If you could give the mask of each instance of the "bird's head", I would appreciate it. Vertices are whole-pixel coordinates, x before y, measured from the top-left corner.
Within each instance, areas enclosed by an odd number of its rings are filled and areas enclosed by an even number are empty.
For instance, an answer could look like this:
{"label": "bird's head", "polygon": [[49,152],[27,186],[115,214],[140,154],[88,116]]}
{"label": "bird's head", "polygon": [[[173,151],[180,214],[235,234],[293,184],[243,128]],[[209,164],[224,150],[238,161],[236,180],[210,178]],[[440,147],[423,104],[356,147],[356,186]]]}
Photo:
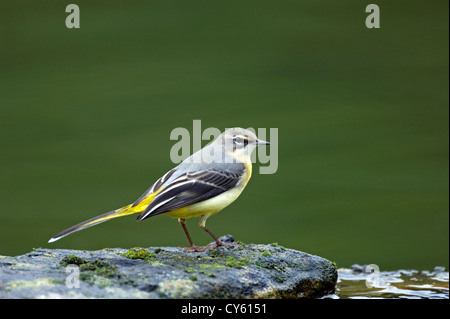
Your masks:
{"label": "bird's head", "polygon": [[271,144],[268,142],[257,138],[257,137],[254,133],[249,130],[241,128],[230,128],[223,132],[216,140],[220,140],[226,150],[231,151],[238,156],[243,155],[250,156],[253,150],[259,145],[264,145]]}

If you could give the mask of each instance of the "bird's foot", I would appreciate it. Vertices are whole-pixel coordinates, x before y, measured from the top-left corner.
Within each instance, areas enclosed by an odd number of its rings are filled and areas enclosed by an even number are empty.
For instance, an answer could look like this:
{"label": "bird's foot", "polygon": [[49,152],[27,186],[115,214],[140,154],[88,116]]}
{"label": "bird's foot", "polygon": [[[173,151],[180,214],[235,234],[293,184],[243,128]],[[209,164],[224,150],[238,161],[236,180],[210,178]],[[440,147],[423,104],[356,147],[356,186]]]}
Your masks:
{"label": "bird's foot", "polygon": [[201,247],[193,245],[190,247],[182,247],[184,251],[188,251],[203,252],[211,248],[208,246]]}
{"label": "bird's foot", "polygon": [[225,235],[218,238],[214,238],[215,240],[215,242],[211,242],[208,246],[210,246],[212,249],[217,247],[220,246],[228,246],[237,245],[238,243],[234,240],[233,236],[229,235]]}
{"label": "bird's foot", "polygon": [[185,251],[188,251],[203,252],[208,250],[217,248],[219,246],[233,246],[238,244],[235,242],[225,242],[218,240],[218,241],[211,243],[206,246],[201,247],[193,245],[190,247],[183,247],[184,252]]}
{"label": "bird's foot", "polygon": [[218,247],[219,246],[233,246],[238,244],[235,242],[224,242],[219,240],[213,243],[211,243],[206,247],[211,247],[208,249],[213,249]]}

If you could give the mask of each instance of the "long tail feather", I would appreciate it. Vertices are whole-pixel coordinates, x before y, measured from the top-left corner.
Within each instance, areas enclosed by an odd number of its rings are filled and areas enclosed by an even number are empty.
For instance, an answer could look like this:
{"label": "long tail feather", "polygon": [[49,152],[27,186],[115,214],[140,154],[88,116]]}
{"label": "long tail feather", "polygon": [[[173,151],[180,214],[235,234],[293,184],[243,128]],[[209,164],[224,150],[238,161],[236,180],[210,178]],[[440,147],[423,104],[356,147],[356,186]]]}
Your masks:
{"label": "long tail feather", "polygon": [[77,231],[79,231],[98,224],[114,218],[120,217],[132,214],[139,213],[139,211],[130,205],[118,209],[101,215],[100,215],[78,224],[67,229],[61,232],[54,236],[48,241],[49,243],[54,242],[60,239]]}

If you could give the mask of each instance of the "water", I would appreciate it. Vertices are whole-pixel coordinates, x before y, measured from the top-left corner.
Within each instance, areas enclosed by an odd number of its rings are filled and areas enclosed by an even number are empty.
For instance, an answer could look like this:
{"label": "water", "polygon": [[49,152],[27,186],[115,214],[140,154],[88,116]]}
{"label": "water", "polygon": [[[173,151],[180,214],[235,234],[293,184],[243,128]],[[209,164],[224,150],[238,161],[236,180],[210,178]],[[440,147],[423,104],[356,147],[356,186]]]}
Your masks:
{"label": "water", "polygon": [[443,267],[435,267],[433,271],[403,270],[375,272],[365,272],[365,266],[354,265],[349,269],[338,269],[338,280],[336,293],[325,298],[342,299],[449,299],[449,272]]}

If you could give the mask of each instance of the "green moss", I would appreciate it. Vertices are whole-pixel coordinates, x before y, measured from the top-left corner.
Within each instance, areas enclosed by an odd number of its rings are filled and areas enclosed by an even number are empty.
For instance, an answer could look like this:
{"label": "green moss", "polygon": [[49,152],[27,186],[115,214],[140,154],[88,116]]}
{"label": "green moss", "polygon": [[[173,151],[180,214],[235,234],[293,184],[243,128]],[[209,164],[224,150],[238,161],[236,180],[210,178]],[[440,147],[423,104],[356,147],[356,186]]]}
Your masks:
{"label": "green moss", "polygon": [[184,266],[184,270],[188,273],[196,273],[205,275],[209,277],[216,277],[216,274],[212,271],[214,270],[222,268],[226,268],[226,266],[217,263],[211,264],[203,263],[205,264],[201,264],[195,265],[199,268],[195,268],[191,266],[185,267]]}
{"label": "green moss", "polygon": [[110,264],[109,262],[98,259],[92,261],[88,261],[75,255],[68,255],[61,259],[60,264],[64,266],[68,265],[73,264],[78,266],[80,271],[80,279],[89,283],[92,284],[95,282],[101,286],[106,286],[107,282],[104,278],[120,278],[120,275],[117,274],[117,267]]}
{"label": "green moss", "polygon": [[273,263],[267,262],[260,260],[259,260],[255,262],[256,265],[262,268],[269,269],[275,269],[275,265]]}
{"label": "green moss", "polygon": [[56,279],[52,278],[50,278],[48,279],[49,283],[56,285],[59,284],[64,284],[66,283],[65,280]]}
{"label": "green moss", "polygon": [[184,267],[184,271],[187,271],[185,272],[190,273],[197,272],[198,270],[192,267]]}
{"label": "green moss", "polygon": [[70,264],[78,265],[79,266],[83,264],[87,263],[87,260],[81,258],[75,255],[68,255],[61,259],[60,264],[64,266],[66,266]]}
{"label": "green moss", "polygon": [[259,259],[261,260],[256,261],[255,264],[260,267],[266,269],[279,271],[277,272],[284,272],[286,271],[286,267],[279,263],[274,263],[269,260]]}
{"label": "green moss", "polygon": [[145,250],[146,249],[136,247],[136,248],[129,249],[129,250],[122,254],[121,255],[126,257],[130,259],[141,259],[147,261],[152,261],[156,259],[156,255]]}
{"label": "green moss", "polygon": [[213,270],[221,268],[225,268],[225,266],[218,264],[201,264],[198,266],[202,269],[198,272],[207,276],[212,277],[216,277],[215,273],[211,272],[211,270]]}
{"label": "green moss", "polygon": [[91,284],[96,284],[102,287],[108,286],[114,282],[110,278],[120,279],[121,275],[117,273],[117,267],[110,264],[109,262],[98,259],[92,261],[84,263],[79,266],[80,270],[80,279],[87,282]]}
{"label": "green moss", "polygon": [[117,267],[110,264],[109,262],[97,259],[93,261],[85,263],[80,265],[80,271],[86,271],[95,272],[95,274],[105,277],[111,278],[116,276],[116,273]]}
{"label": "green moss", "polygon": [[271,243],[270,245],[274,247],[276,247],[280,249],[281,250],[285,251],[286,249],[286,248],[282,246],[277,243]]}
{"label": "green moss", "polygon": [[234,268],[243,268],[243,267],[248,265],[249,264],[249,260],[246,258],[241,258],[238,260],[231,256],[227,256],[226,259],[226,266]]}
{"label": "green moss", "polygon": [[202,274],[203,274],[209,277],[216,277],[216,276],[213,272],[209,272],[204,270],[200,270],[199,273]]}
{"label": "green moss", "polygon": [[220,249],[212,249],[208,251],[209,256],[213,258],[222,257],[224,257],[226,254],[226,252]]}

